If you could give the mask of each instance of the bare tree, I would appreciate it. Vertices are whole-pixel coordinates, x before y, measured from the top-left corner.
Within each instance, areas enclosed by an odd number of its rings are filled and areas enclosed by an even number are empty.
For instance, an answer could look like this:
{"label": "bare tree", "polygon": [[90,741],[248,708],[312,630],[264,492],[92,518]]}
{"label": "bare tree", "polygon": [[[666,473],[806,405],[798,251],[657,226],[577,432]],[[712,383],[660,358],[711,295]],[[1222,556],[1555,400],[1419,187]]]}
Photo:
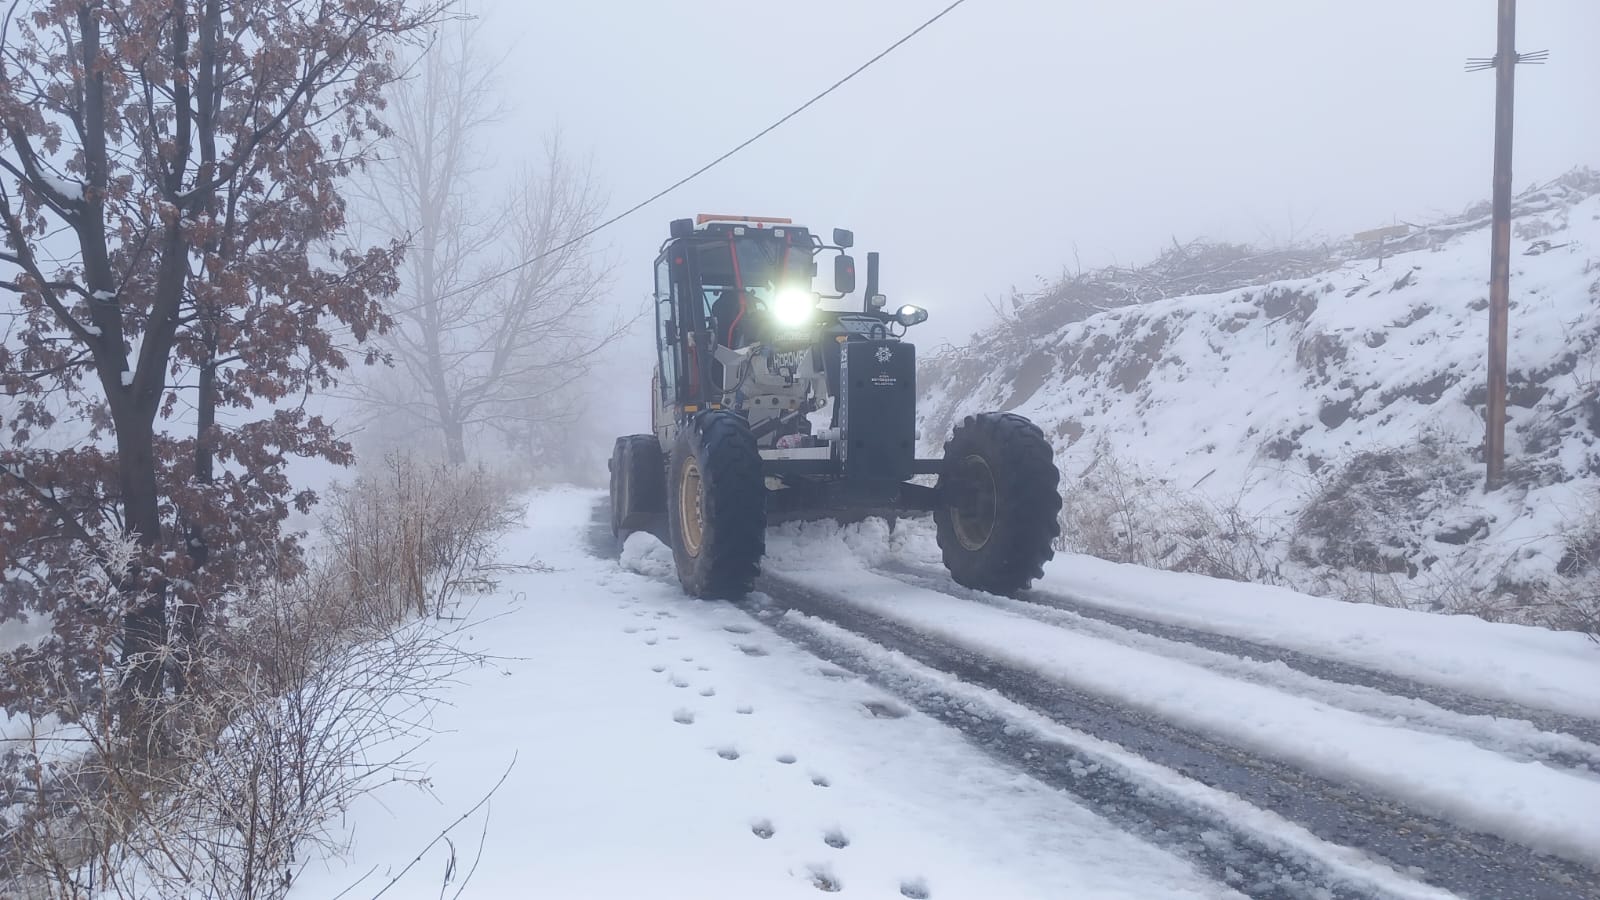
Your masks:
{"label": "bare tree", "polygon": [[410,244],[387,346],[400,378],[370,378],[363,395],[373,412],[413,431],[419,425],[436,435],[449,462],[465,463],[469,438],[493,430],[515,440],[568,414],[571,387],[581,382],[592,355],[622,331],[596,309],[611,274],[586,235],[599,220],[605,201],[588,168],[571,160],[557,135],[545,140],[542,162],[524,164],[501,204],[481,203],[477,184],[489,174],[490,162],[479,148],[502,111],[492,95],[496,63],[483,55],[477,22],[453,26],[451,34],[420,61],[415,78],[397,88],[392,106],[396,123],[393,157],[373,178],[372,201],[381,230]]}

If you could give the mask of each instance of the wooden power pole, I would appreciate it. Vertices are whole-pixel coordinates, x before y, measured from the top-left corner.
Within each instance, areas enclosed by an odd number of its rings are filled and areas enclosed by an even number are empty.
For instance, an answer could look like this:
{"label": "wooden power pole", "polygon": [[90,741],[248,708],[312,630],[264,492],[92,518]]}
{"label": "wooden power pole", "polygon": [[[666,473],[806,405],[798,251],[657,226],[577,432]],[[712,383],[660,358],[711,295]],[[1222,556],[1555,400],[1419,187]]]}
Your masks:
{"label": "wooden power pole", "polygon": [[1495,490],[1502,486],[1505,448],[1509,299],[1509,286],[1515,53],[1515,0],[1499,0],[1498,42],[1495,60],[1496,98],[1492,214],[1488,356],[1487,430],[1485,444],[1486,466],[1485,490]]}
{"label": "wooden power pole", "polygon": [[1469,60],[1467,68],[1471,71],[1493,68],[1496,74],[1496,96],[1489,315],[1487,405],[1485,449],[1486,467],[1485,489],[1491,491],[1502,486],[1505,452],[1510,252],[1514,113],[1514,75],[1517,62],[1544,62],[1543,52],[1520,57],[1515,50],[1516,0],[1498,0],[1498,51],[1492,60]]}

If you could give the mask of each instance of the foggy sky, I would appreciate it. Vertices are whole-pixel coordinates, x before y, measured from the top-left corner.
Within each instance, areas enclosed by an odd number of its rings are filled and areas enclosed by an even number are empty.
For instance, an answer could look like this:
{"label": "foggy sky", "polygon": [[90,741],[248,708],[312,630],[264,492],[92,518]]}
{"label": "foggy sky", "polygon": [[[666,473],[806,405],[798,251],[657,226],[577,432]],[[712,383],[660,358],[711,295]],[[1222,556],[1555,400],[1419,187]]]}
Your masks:
{"label": "foggy sky", "polygon": [[[851,227],[859,249],[884,252],[884,289],[892,304],[915,301],[933,315],[911,335],[926,347],[957,341],[992,319],[983,297],[1033,288],[1071,266],[1143,262],[1172,241],[1201,237],[1269,243],[1352,231],[1455,211],[1490,194],[1494,74],[1463,72],[1465,58],[1495,53],[1494,0],[1123,0],[1116,2],[969,1],[824,101],[706,175],[603,234],[619,266],[613,301],[635,309],[650,290],[651,263],[671,218],[714,212],[788,216],[817,230]],[[541,134],[558,124],[569,147],[586,149],[619,211],[697,168],[817,92],[945,5],[946,0],[763,2],[739,0],[540,2],[486,0],[475,7],[510,54],[502,72],[510,113],[491,152],[504,167],[536,155]],[[1525,0],[1520,5],[1518,50],[1549,49],[1550,64],[1518,68],[1515,184],[1519,189],[1580,164],[1600,164],[1600,4],[1591,0]],[[650,356],[649,331],[642,327],[629,347],[634,366]],[[642,385],[635,414],[647,416]]]}

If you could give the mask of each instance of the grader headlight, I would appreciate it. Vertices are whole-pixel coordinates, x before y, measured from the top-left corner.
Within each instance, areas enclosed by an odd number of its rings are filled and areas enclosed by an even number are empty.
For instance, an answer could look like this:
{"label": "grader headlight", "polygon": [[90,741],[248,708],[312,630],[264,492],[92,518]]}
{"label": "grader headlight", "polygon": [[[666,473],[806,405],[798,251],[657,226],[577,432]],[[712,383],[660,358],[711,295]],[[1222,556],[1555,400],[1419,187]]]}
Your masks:
{"label": "grader headlight", "polygon": [[797,288],[790,288],[780,291],[774,298],[771,309],[774,321],[782,329],[801,329],[811,324],[816,312],[818,298],[815,293]]}
{"label": "grader headlight", "polygon": [[922,308],[911,304],[907,304],[900,307],[895,315],[896,321],[901,325],[908,328],[926,321],[928,317],[928,312]]}

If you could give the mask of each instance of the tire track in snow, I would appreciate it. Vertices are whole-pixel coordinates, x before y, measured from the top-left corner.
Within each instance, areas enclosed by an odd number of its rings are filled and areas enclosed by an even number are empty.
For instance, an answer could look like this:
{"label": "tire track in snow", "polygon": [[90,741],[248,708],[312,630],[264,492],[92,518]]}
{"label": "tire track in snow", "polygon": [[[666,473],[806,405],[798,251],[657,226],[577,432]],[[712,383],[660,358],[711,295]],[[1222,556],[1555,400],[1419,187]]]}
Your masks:
{"label": "tire track in snow", "polygon": [[[1322,860],[1239,826],[1220,812],[1187,806],[1152,790],[1148,783],[1089,754],[1062,745],[1002,717],[978,714],[970,702],[925,683],[915,684],[892,673],[857,650],[796,617],[783,615],[787,609],[800,610],[794,594],[763,577],[761,586],[780,607],[767,606],[755,597],[741,604],[745,611],[764,623],[778,635],[824,661],[840,666],[895,694],[921,712],[961,733],[984,751],[1041,782],[1070,794],[1082,805],[1114,824],[1188,859],[1215,880],[1263,900],[1345,900],[1389,895],[1376,885],[1353,877]],[[855,631],[840,626],[845,635],[857,636]]]}
{"label": "tire track in snow", "polygon": [[[1570,736],[1589,745],[1600,747],[1600,721],[1476,696],[1458,689],[1436,685],[1412,677],[1248,639],[1155,620],[1111,609],[1065,594],[1037,589],[1024,592],[1021,600],[1175,642],[1197,646],[1229,656],[1265,662],[1277,662],[1318,679],[1371,689],[1394,696],[1419,700],[1460,715],[1512,719],[1528,722],[1541,731]],[[879,572],[896,577],[907,575],[943,585],[932,588],[948,594],[956,587],[943,570],[900,563],[877,567]]]}
{"label": "tire track in snow", "polygon": [[1349,897],[1448,900],[1460,896],[1418,881],[1360,850],[1325,842],[1298,825],[1116,745],[1062,726],[986,688],[976,687],[832,623],[800,613],[755,607],[746,611],[767,621],[774,631],[819,658],[845,665],[871,683],[896,694],[929,716],[953,728],[1001,762],[1074,797],[1080,804],[1118,827],[1190,860],[1220,884],[1251,897],[1328,899]]}
{"label": "tire track in snow", "polygon": [[[1560,899],[1590,897],[1593,873],[1568,861],[1540,855],[1512,843],[1418,815],[1385,798],[1364,796],[1347,787],[1293,770],[1177,728],[1156,717],[1055,685],[1040,684],[1037,676],[927,636],[781,577],[765,575],[758,584],[778,605],[746,600],[745,610],[812,654],[863,675],[1040,781],[1067,792],[1110,821],[1188,858],[1219,882],[1260,898],[1348,898],[1436,896],[1434,885],[1464,897]],[[1022,717],[1034,717],[1113,748],[1116,754],[1172,776],[1160,780],[1028,726]],[[868,655],[899,657],[955,684],[952,690],[912,686],[916,679],[890,674]],[[595,555],[616,560],[619,554],[602,504],[589,531]],[[992,695],[999,712],[975,713],[970,690]],[[1223,797],[1226,803],[1193,801],[1196,791]],[[832,640],[820,633],[819,625],[839,632]]]}
{"label": "tire track in snow", "polygon": [[1264,659],[1254,654],[1232,653],[1196,641],[1184,640],[1094,617],[1037,600],[1031,593],[1014,600],[954,584],[947,575],[904,565],[890,565],[876,570],[912,587],[922,588],[1020,614],[1044,623],[1169,658],[1180,659],[1247,682],[1273,687],[1314,701],[1381,718],[1401,720],[1406,727],[1454,737],[1520,761],[1538,762],[1569,770],[1579,776],[1600,778],[1600,746],[1568,734],[1543,730],[1528,718],[1530,712],[1508,703],[1499,714],[1470,714],[1374,686],[1316,675],[1279,659]]}
{"label": "tire track in snow", "polygon": [[[1072,795],[1084,806],[1118,826],[1195,862],[1200,870],[1222,884],[1228,884],[1265,900],[1358,900],[1386,895],[1364,880],[1352,882],[1336,868],[1237,826],[1224,815],[1186,807],[1151,792],[1147,783],[1101,764],[1094,756],[1075,752],[1003,720],[977,718],[963,700],[929,687],[910,688],[839,644],[753,596],[738,605],[758,622],[815,657],[859,675],[907,701],[914,708],[956,730],[993,757],[1013,765],[1039,781]],[[618,560],[621,550],[610,532],[607,509],[599,503],[586,536],[595,557]],[[926,887],[918,879],[901,886],[904,897],[926,896]],[[758,820],[752,827],[757,837],[770,837],[772,826],[768,820]],[[812,772],[812,783],[824,789],[830,785],[828,778]],[[751,629],[741,628],[731,635],[743,637]],[[763,576],[763,589],[774,590]]]}
{"label": "tire track in snow", "polygon": [[[1595,872],[1569,861],[1539,854],[1512,842],[1418,813],[1388,798],[1283,765],[1098,696],[1049,681],[1027,671],[943,641],[782,576],[765,573],[757,586],[782,608],[824,621],[924,666],[999,695],[1058,724],[1133,751],[1140,756],[1300,825],[1325,842],[1366,851],[1402,872],[1415,872],[1425,882],[1461,895],[1500,898],[1591,898]],[[1229,885],[1228,870],[1243,867],[1264,887],[1246,891],[1260,897],[1316,896],[1305,885],[1323,885],[1341,896],[1369,896],[1364,890],[1350,892],[1327,861],[1290,855],[1268,837],[1242,830],[1225,817],[1176,809],[1168,801],[1152,797],[1149,783],[1107,773],[1097,787],[1085,791],[1076,777],[1084,766],[1097,763],[1056,744],[1010,734],[1016,722],[975,722],[963,706],[901,694],[922,711],[953,726],[1035,776],[1076,795],[1101,814],[1182,853]],[[779,633],[824,656],[829,650],[779,619],[771,623]],[[1222,853],[1209,850],[1206,834],[1224,835],[1227,846]],[[1288,885],[1271,882],[1269,874],[1286,869],[1296,872]],[[753,614],[773,613],[751,605]],[[846,659],[835,662],[861,671]]]}

